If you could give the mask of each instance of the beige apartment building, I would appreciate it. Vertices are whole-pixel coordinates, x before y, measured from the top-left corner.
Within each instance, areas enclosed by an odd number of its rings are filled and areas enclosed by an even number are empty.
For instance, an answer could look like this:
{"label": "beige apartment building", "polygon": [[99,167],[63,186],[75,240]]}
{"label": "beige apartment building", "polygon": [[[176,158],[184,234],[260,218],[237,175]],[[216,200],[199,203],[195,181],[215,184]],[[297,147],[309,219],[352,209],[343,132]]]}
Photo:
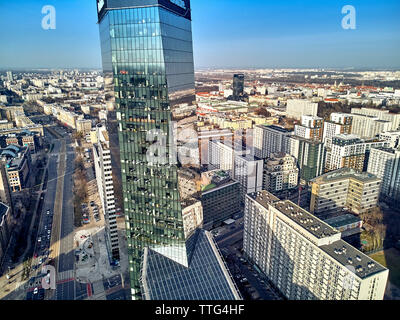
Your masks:
{"label": "beige apartment building", "polygon": [[354,213],[359,214],[367,210],[377,206],[381,187],[381,179],[374,175],[366,172],[360,173],[353,169],[347,168],[343,168],[338,170],[331,172],[311,180],[311,191],[310,212],[319,216],[328,215],[334,212],[339,212],[346,208]]}

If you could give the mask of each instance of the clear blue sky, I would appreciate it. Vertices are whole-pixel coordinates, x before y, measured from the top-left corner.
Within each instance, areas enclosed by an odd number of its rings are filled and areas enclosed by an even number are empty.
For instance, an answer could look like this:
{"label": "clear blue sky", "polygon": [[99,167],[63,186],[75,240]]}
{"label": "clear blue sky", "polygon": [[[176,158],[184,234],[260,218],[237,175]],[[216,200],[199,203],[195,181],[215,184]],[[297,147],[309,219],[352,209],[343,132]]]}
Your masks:
{"label": "clear blue sky", "polygon": [[[365,0],[329,1],[294,0],[280,1],[262,0],[192,0],[195,63],[197,67],[331,67],[400,68],[400,0],[377,1]],[[95,0],[26,0],[8,1],[0,0],[0,68],[31,67],[38,68],[85,67],[90,68],[101,67],[100,50]],[[344,30],[341,26],[342,15],[341,8],[349,3],[357,9],[357,30]],[[40,9],[45,5],[53,5],[57,11],[57,29],[45,31],[41,27],[42,14]]]}

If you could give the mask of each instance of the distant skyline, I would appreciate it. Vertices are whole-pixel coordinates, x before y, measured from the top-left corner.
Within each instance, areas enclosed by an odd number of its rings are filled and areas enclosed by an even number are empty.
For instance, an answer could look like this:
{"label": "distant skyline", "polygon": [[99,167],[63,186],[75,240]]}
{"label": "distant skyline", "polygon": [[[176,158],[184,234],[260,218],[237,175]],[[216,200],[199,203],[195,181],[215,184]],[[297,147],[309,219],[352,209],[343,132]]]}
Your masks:
{"label": "distant skyline", "polygon": [[[325,68],[400,69],[400,0],[378,1],[362,0],[352,1],[300,1],[296,0],[286,1],[255,0],[250,3],[244,0],[192,0],[194,49],[196,68]],[[101,69],[101,57],[95,0],[21,0],[10,2],[0,1],[0,69],[37,69],[74,68]],[[341,8],[349,3],[357,9],[357,30],[344,30],[341,25],[342,17]],[[41,26],[43,15],[40,10],[46,5],[52,5],[56,8],[57,30],[43,30]]]}

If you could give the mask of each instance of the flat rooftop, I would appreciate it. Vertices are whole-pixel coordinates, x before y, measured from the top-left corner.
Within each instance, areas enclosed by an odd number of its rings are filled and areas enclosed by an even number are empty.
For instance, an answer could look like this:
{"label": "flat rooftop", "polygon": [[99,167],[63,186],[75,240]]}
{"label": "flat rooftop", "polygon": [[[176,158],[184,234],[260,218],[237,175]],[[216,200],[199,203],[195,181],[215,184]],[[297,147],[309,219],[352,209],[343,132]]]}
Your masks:
{"label": "flat rooftop", "polygon": [[365,182],[369,182],[380,181],[381,179],[374,175],[367,172],[363,172],[361,173],[353,169],[349,168],[342,168],[318,177],[311,180],[311,182],[318,183],[327,183],[345,179],[354,178],[360,181]]}
{"label": "flat rooftop", "polygon": [[302,208],[298,206],[292,202],[288,200],[282,201],[278,198],[265,190],[260,192],[249,195],[264,207],[268,208],[268,205],[273,205],[273,207],[277,209],[297,224],[319,239],[327,237],[340,233],[340,232]]}
{"label": "flat rooftop", "polygon": [[284,214],[296,223],[314,236],[319,239],[332,236],[341,233],[312,214],[298,206],[289,200],[285,200],[274,204],[274,207]]}
{"label": "flat rooftop", "polygon": [[330,219],[325,219],[324,221],[333,227],[336,228],[350,224],[357,223],[361,221],[362,220],[358,217],[354,215],[350,214],[344,214],[346,215],[341,215],[336,217],[328,218]]}
{"label": "flat rooftop", "polygon": [[374,274],[387,270],[387,269],[360,251],[353,247],[343,240],[339,240],[331,244],[322,246],[320,248],[334,259],[341,264],[345,266],[357,276],[362,279],[366,278]]}

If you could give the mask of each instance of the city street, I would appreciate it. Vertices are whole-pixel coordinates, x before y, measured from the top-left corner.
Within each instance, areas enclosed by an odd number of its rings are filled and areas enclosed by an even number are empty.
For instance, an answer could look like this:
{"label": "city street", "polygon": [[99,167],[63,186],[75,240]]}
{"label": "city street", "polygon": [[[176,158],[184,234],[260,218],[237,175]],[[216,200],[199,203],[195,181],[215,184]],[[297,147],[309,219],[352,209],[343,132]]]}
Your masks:
{"label": "city street", "polygon": [[241,252],[243,237],[243,232],[244,228],[243,223],[243,217],[231,225],[218,228],[218,229],[212,233],[218,233],[218,235],[215,239],[227,263],[228,267],[244,298],[248,298],[266,300],[276,300],[280,299],[269,284],[265,276],[259,274],[254,267],[245,260]]}

